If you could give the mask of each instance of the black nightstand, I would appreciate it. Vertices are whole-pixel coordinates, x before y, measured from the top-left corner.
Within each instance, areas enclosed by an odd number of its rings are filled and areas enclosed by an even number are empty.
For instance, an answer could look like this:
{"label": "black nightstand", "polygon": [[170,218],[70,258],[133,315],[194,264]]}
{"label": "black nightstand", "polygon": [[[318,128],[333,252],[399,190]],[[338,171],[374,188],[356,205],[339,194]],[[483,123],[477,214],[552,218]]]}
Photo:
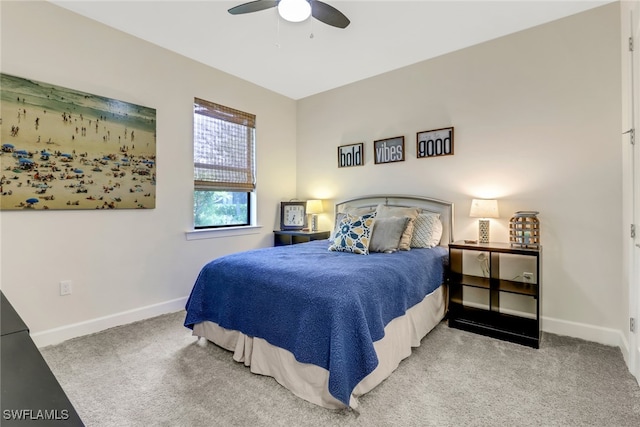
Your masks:
{"label": "black nightstand", "polygon": [[[449,307],[448,320],[449,326],[537,348],[540,342],[541,280],[541,248],[535,249],[513,247],[508,243],[482,243],[470,244],[462,242],[456,242],[449,245]],[[501,299],[525,299],[518,302],[533,306],[533,313],[524,313],[507,309]],[[475,298],[468,298],[472,293]],[[473,268],[474,263],[480,264]]]}
{"label": "black nightstand", "polygon": [[329,239],[330,231],[307,231],[275,230],[274,233],[274,246],[278,246],[289,245],[317,240]]}

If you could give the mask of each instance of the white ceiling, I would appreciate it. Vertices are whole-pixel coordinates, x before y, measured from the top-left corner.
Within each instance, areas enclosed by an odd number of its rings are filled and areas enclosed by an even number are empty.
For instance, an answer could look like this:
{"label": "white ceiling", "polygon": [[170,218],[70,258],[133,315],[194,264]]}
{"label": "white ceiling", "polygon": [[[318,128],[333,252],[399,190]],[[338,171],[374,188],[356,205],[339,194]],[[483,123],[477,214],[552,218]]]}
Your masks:
{"label": "white ceiling", "polygon": [[231,15],[226,10],[247,1],[200,0],[196,1],[141,0],[120,1],[112,0],[48,0],[55,4],[150,42],[294,99],[299,99],[369,77],[599,6],[614,1],[554,0],[550,1],[534,0],[488,1],[478,0],[418,1],[324,0],[346,15],[352,22],[346,29],[337,29],[313,19],[296,24],[280,20],[275,8],[243,15]]}

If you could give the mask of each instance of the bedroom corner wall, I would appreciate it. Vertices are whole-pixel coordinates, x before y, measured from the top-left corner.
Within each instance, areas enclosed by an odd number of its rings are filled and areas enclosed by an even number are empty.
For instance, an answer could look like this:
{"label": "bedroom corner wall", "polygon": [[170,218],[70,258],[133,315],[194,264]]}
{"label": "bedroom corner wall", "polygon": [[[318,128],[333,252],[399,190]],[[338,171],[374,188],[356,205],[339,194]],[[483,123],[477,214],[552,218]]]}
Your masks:
{"label": "bedroom corner wall", "polygon": [[[427,195],[456,203],[456,239],[477,238],[477,220],[468,217],[471,198],[499,198],[501,217],[491,223],[491,240],[508,242],[508,220],[516,210],[538,210],[541,223],[543,252],[543,293],[542,310],[544,330],[619,346],[628,324],[621,260],[622,229],[618,225],[622,215],[621,145],[620,140],[621,106],[620,3],[614,3],[355,83],[298,101],[298,197],[337,200],[364,194],[397,193]],[[454,126],[454,156],[416,159],[416,132]],[[374,165],[373,140],[405,136],[405,162]],[[365,143],[365,166],[337,168],[337,146],[360,142]],[[321,228],[331,229],[330,213],[321,215]]]}
{"label": "bedroom corner wall", "polygon": [[[157,113],[157,201],[155,209],[103,211],[3,211],[0,215],[0,238],[2,254],[0,280],[2,290],[29,326],[37,344],[43,345],[170,311],[182,309],[200,268],[208,261],[223,254],[273,244],[272,230],[276,222],[278,201],[296,196],[295,164],[291,162],[273,162],[272,158],[285,158],[296,151],[296,106],[295,101],[103,25],[46,2],[25,2],[1,1],[1,72],[155,108]],[[197,96],[257,115],[258,220],[263,229],[252,235],[187,241],[184,233],[192,228],[192,195],[193,183],[192,130],[193,100]],[[73,280],[73,294],[59,297],[59,280]]]}

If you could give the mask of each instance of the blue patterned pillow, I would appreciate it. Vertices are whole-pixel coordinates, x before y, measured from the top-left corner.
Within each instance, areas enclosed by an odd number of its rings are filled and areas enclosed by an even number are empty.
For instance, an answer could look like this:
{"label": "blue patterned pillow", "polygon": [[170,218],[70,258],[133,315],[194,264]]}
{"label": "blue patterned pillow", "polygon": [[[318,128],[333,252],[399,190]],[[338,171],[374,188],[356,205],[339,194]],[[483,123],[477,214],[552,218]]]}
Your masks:
{"label": "blue patterned pillow", "polygon": [[371,234],[375,220],[376,212],[360,216],[350,214],[346,214],[340,221],[331,239],[331,243],[329,247],[329,251],[336,251],[349,252],[366,255],[369,253],[369,246]]}

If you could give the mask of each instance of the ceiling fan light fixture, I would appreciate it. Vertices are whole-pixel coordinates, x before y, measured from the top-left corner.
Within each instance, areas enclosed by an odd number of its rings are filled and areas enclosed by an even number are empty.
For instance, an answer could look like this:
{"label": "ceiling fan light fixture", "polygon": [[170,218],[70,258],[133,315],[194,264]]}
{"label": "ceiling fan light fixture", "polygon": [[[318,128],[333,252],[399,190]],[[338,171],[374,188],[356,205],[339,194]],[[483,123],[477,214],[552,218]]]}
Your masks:
{"label": "ceiling fan light fixture", "polygon": [[280,0],[278,4],[278,12],[281,17],[286,20],[290,22],[301,22],[307,19],[311,16],[311,7],[310,3],[306,0]]}

